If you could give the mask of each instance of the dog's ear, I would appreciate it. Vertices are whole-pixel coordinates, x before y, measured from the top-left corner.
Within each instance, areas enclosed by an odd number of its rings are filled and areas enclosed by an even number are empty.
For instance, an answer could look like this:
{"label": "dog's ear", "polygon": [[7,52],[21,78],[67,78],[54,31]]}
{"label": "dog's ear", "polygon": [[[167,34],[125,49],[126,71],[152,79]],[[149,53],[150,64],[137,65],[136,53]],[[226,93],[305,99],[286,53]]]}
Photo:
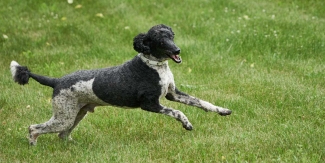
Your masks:
{"label": "dog's ear", "polygon": [[150,54],[150,50],[149,43],[150,45],[150,40],[145,33],[141,33],[139,34],[134,38],[133,43],[134,50],[140,53],[146,54]]}

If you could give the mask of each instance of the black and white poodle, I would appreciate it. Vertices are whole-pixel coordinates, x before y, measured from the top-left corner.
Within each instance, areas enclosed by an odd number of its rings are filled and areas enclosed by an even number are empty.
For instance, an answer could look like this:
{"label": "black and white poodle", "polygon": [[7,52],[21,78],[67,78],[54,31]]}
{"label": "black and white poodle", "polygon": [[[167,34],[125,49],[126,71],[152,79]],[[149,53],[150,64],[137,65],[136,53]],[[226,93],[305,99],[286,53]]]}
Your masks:
{"label": "black and white poodle", "polygon": [[206,111],[211,111],[216,112],[221,115],[227,115],[231,114],[231,110],[216,106],[210,103],[188,95],[178,90],[175,85],[173,75],[168,65],[168,60],[171,59],[177,63],[181,63],[180,50],[174,43],[174,33],[170,27],[161,24],[153,27],[146,33],[141,33],[134,38],[134,48],[139,54],[129,61],[119,66],[93,70],[81,70],[64,76],[60,78],[55,78],[38,75],[29,71],[28,67],[19,65],[16,61],[12,61],[10,67],[13,79],[21,85],[27,84],[30,77],[43,85],[49,86],[53,88],[52,104],[53,106],[53,115],[50,120],[44,123],[31,125],[29,128],[29,143],[36,146],[37,138],[40,134],[53,133],[58,133],[59,139],[71,138],[70,134],[73,130],[88,112],[94,112],[95,106],[101,106],[110,105],[129,108],[140,108],[147,111],[164,114],[173,117],[182,123],[183,127],[187,130],[192,130],[192,126],[188,119],[181,111],[166,107],[160,104],[159,99],[164,97],[170,100],[198,107]]}

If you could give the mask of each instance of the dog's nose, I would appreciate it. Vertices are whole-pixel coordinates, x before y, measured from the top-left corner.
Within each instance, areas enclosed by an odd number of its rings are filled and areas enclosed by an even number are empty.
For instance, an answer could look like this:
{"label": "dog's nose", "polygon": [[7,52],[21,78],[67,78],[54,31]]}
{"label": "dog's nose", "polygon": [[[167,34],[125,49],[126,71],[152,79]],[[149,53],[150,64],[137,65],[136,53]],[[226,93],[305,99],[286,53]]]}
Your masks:
{"label": "dog's nose", "polygon": [[177,50],[172,53],[174,54],[180,54],[180,49],[177,49]]}

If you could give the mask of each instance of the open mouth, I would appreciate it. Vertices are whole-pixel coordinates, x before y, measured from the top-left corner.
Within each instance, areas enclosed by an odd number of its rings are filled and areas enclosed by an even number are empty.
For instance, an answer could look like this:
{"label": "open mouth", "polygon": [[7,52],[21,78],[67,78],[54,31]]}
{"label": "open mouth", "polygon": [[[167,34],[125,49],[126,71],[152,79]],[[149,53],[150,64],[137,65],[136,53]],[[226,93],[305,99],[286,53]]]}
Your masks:
{"label": "open mouth", "polygon": [[182,61],[180,55],[176,54],[170,54],[172,55],[168,55],[173,61],[177,63],[181,63]]}

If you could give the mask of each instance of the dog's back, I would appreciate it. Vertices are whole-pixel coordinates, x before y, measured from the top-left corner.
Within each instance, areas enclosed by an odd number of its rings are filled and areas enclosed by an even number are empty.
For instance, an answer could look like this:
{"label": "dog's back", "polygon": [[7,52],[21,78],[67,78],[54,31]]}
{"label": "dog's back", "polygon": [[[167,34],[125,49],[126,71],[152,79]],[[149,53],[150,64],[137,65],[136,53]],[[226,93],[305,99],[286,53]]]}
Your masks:
{"label": "dog's back", "polygon": [[54,88],[53,93],[53,98],[64,95],[65,96],[70,95],[78,98],[80,103],[93,103],[101,105],[110,105],[135,108],[140,106],[140,97],[145,94],[155,94],[155,96],[160,96],[161,92],[161,87],[159,84],[160,78],[158,72],[148,66],[138,57],[136,57],[131,60],[119,66],[100,69],[92,70],[81,70],[64,76],[58,79],[58,82]]}
{"label": "dog's back", "polygon": [[140,107],[140,97],[144,94],[148,93],[160,95],[159,77],[158,73],[154,70],[148,67],[145,63],[141,61],[139,57],[136,57],[131,60],[117,67],[101,69],[95,76],[94,82],[92,88],[96,96],[102,100],[112,105],[130,107]]}

